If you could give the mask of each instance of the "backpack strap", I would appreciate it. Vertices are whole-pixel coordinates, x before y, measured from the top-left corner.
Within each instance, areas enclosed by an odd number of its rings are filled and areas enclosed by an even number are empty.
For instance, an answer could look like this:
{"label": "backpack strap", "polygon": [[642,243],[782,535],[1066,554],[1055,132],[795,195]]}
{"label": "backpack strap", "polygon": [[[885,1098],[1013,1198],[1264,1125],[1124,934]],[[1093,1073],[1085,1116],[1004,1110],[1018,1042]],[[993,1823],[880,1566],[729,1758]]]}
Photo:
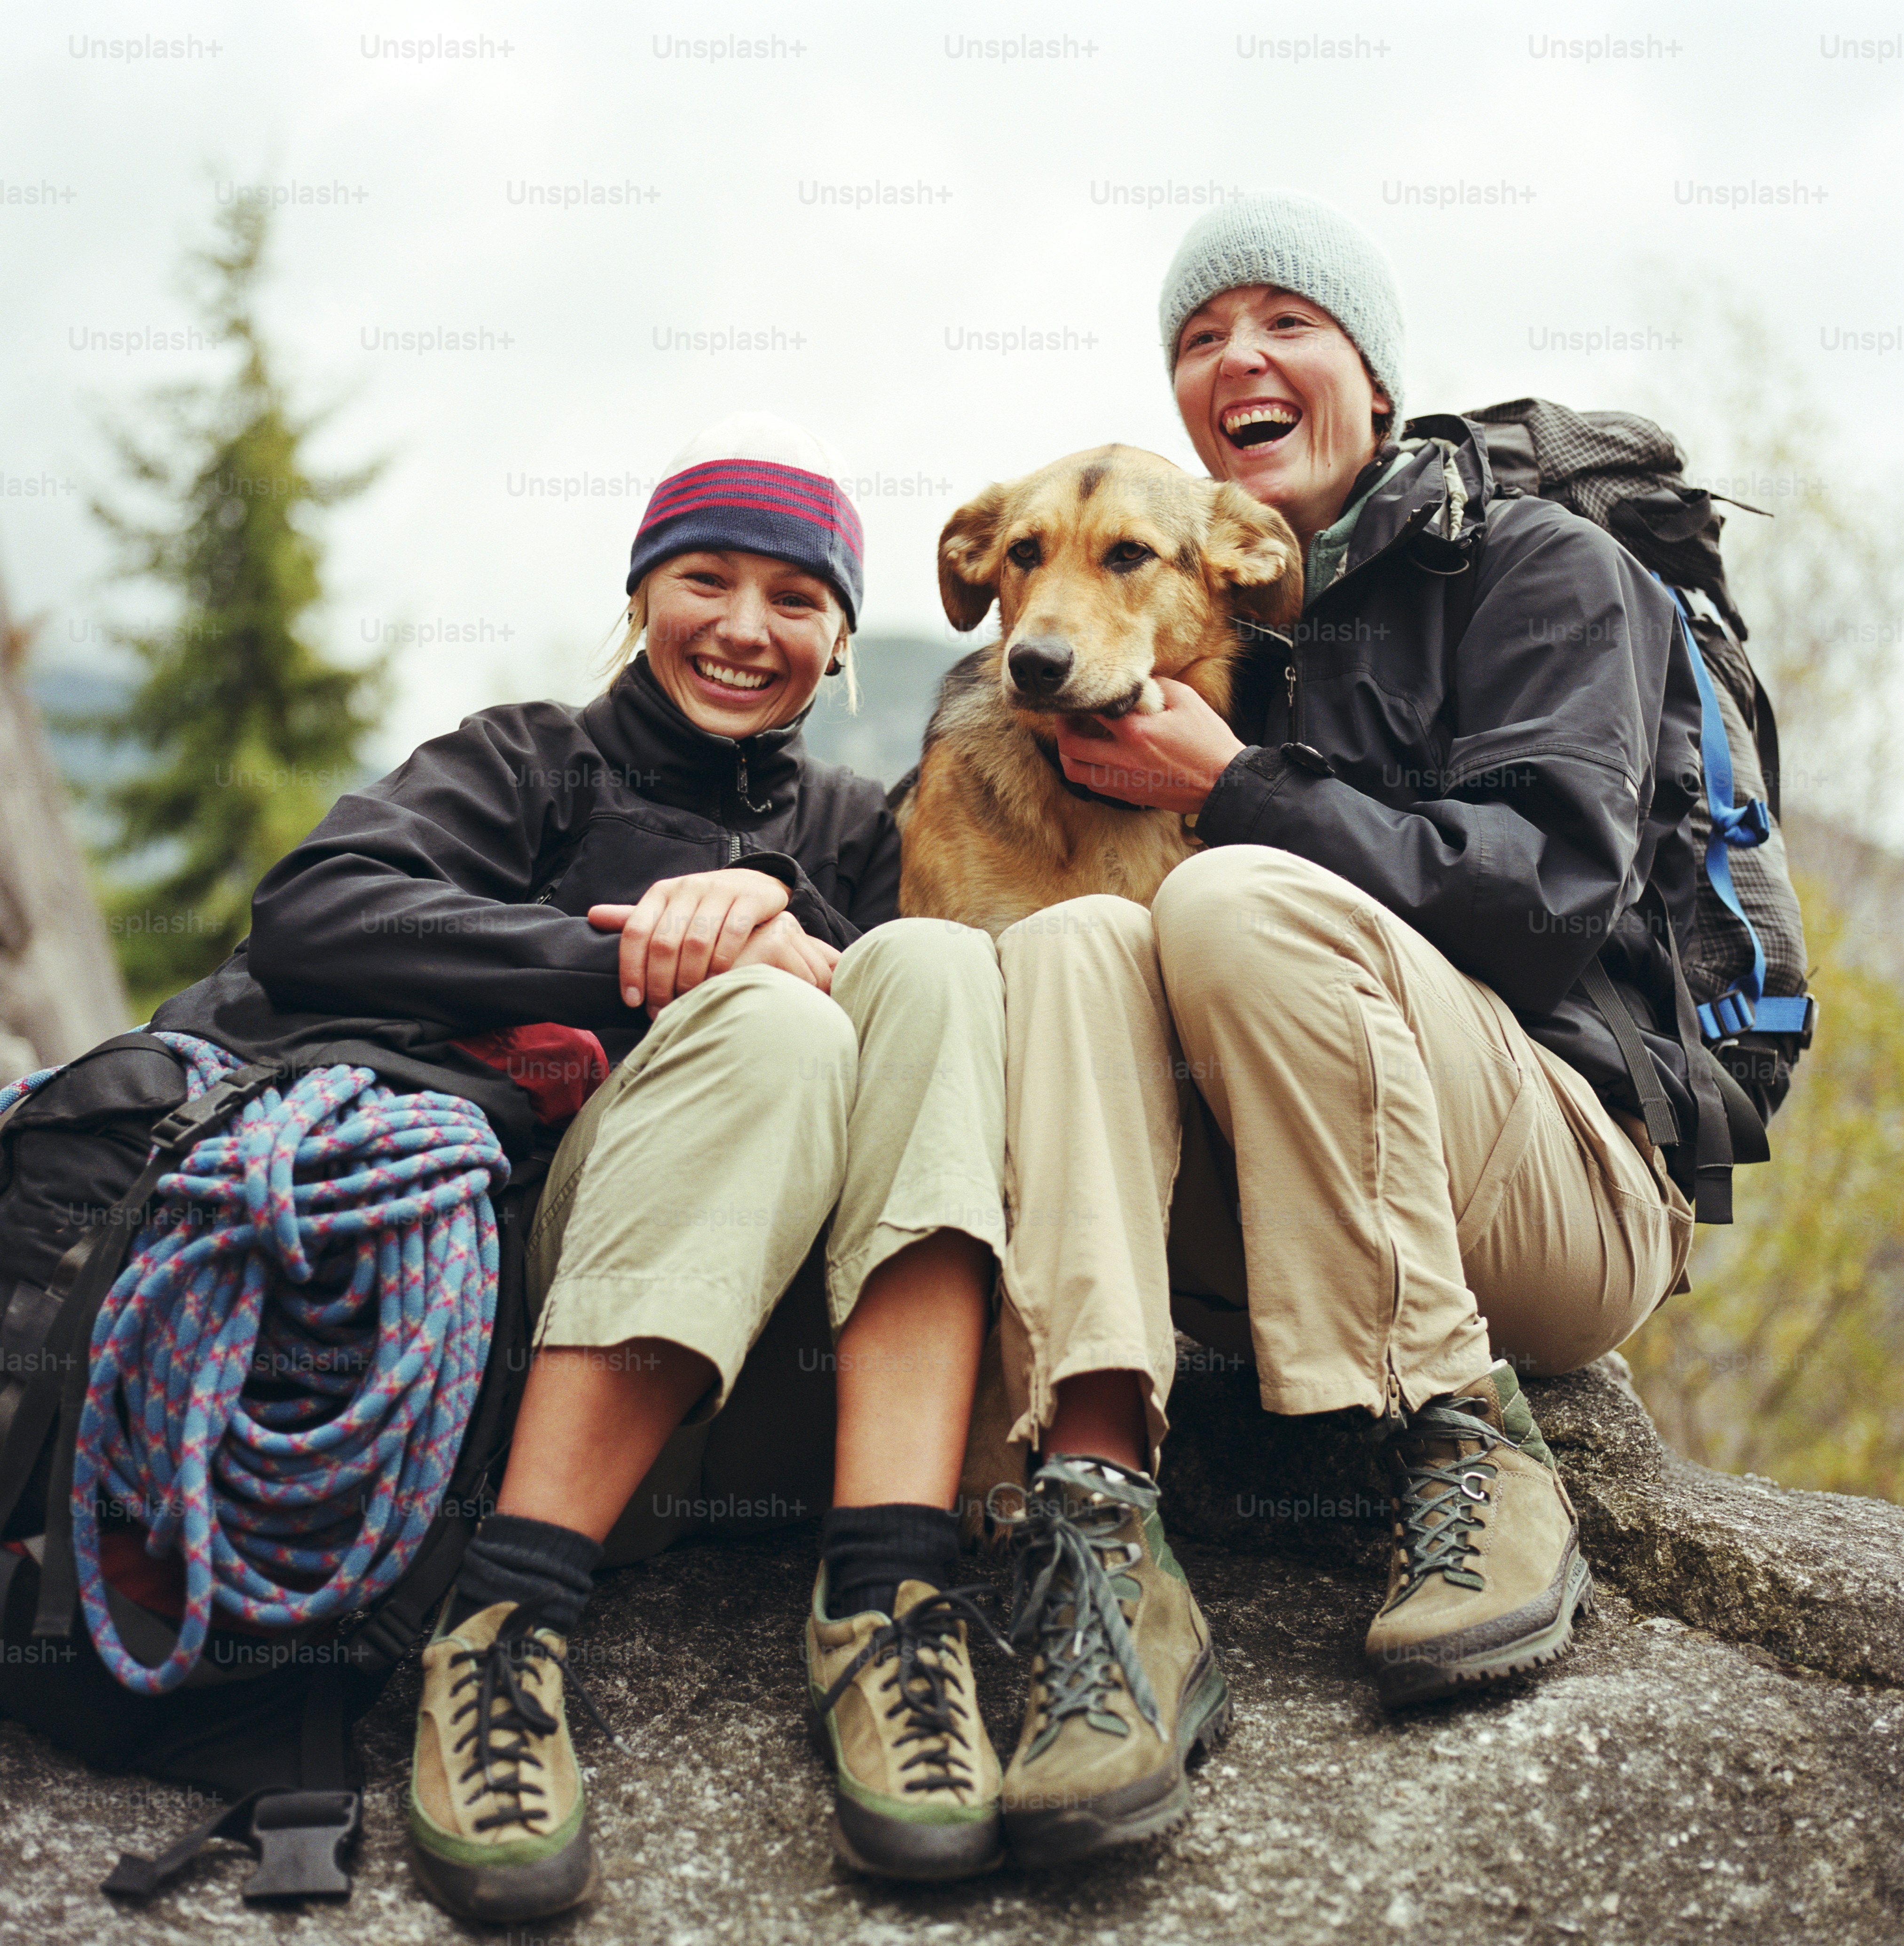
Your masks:
{"label": "backpack strap", "polygon": [[1743,1089],[1706,1046],[1663,895],[1656,884],[1649,884],[1641,894],[1668,948],[1674,982],[1676,1026],[1688,1065],[1688,1078],[1699,1114],[1695,1148],[1695,1220],[1705,1223],[1728,1224],[1733,1221],[1731,1172],[1734,1166],[1769,1160],[1770,1147],[1764,1123]]}
{"label": "backpack strap", "polygon": [[1781,755],[1776,713],[1762,679],[1754,667],[1752,671],[1754,694],[1752,730],[1770,812],[1774,822],[1781,821]]}
{"label": "backpack strap", "polygon": [[252,1792],[189,1831],[154,1859],[124,1853],[100,1890],[109,1894],[140,1898],[151,1897],[185,1868],[214,1838],[224,1838],[242,1844],[259,1860],[258,1867],[240,1890],[245,1901],[310,1897],[349,1898],[353,1886],[341,1855],[361,1828],[361,1799],[356,1791],[290,1790],[268,1787]]}
{"label": "backpack strap", "polygon": [[[81,1273],[97,1250],[106,1277],[99,1293],[108,1288],[131,1239],[119,1219],[123,1209],[140,1207],[150,1193],[150,1184],[130,1203],[142,1174],[103,1225],[90,1229],[60,1259],[45,1290],[22,1280],[16,1283],[0,1316],[0,1531],[4,1530],[32,1475],[49,1430],[58,1413],[63,1388],[60,1373],[70,1373],[79,1312],[67,1311]],[[176,1067],[179,1058],[173,1049],[150,1033],[140,1031],[114,1036],[45,1078],[66,1073],[100,1055],[117,1052],[156,1052]],[[92,1323],[88,1315],[78,1348],[82,1373]]]}
{"label": "backpack strap", "polygon": [[1651,1058],[1640,1038],[1634,1016],[1603,963],[1595,956],[1581,974],[1579,983],[1612,1033],[1640,1102],[1649,1140],[1659,1148],[1676,1147],[1682,1139],[1676,1116]]}
{"label": "backpack strap", "polygon": [[190,1149],[285,1073],[284,1064],[269,1061],[240,1067],[159,1120],[151,1132],[153,1148],[147,1164],[114,1206],[107,1220],[75,1243],[57,1264],[46,1294],[53,1313],[41,1347],[42,1375],[59,1373],[57,1391],[45,1382],[23,1402],[10,1429],[5,1459],[8,1469],[23,1448],[26,1462],[17,1474],[0,1472],[0,1524],[13,1509],[57,1407],[59,1426],[46,1507],[46,1537],[34,1636],[62,1639],[69,1634],[78,1600],[77,1569],[73,1552],[71,1503],[76,1435],[85,1400],[93,1324],[135,1234],[144,1227],[146,1210],[161,1176],[172,1171]]}
{"label": "backpack strap", "polygon": [[246,1902],[310,1897],[349,1898],[353,1884],[342,1857],[362,1829],[362,1794],[351,1787],[347,1769],[349,1719],[342,1670],[334,1663],[318,1669],[307,1685],[300,1731],[300,1787],[267,1786],[252,1791],[187,1832],[155,1858],[124,1853],[100,1889],[110,1895],[150,1898],[181,1872],[215,1838],[242,1843],[258,1861],[258,1867],[240,1890]]}
{"label": "backpack strap", "polygon": [[1745,929],[1752,953],[1752,965],[1736,988],[1696,1008],[1700,1028],[1707,1043],[1715,1043],[1751,1031],[1809,1036],[1816,1015],[1816,1002],[1810,996],[1764,996],[1767,962],[1762,942],[1743,906],[1730,872],[1730,849],[1761,845],[1770,836],[1772,814],[1765,801],[1754,798],[1735,806],[1733,774],[1729,740],[1715,687],[1693,631],[1688,605],[1680,590],[1669,587],[1690,655],[1701,704],[1701,746],[1711,829],[1704,860],[1708,881],[1723,905]]}

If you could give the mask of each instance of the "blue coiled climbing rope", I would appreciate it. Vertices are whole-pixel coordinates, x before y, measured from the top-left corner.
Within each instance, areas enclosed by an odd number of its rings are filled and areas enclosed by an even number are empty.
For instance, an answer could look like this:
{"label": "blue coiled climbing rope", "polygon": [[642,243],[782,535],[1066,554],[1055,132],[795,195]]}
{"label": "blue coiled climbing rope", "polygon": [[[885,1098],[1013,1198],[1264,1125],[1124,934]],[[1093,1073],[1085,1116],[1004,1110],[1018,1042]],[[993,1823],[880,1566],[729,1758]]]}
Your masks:
{"label": "blue coiled climbing rope", "polygon": [[[216,1609],[263,1628],[295,1629],[365,1606],[397,1580],[422,1541],[450,1478],[483,1376],[495,1310],[499,1253],[490,1191],[507,1180],[509,1165],[480,1110],[452,1094],[393,1092],[366,1067],[335,1064],[262,1092],[223,1133],[203,1139],[157,1186],[149,1220],[101,1306],[91,1338],[90,1379],[76,1447],[72,1502],[75,1554],[87,1624],[103,1662],[128,1689],[151,1695],[177,1688],[197,1663]],[[110,1614],[100,1561],[99,1503],[126,1506],[146,1527],[148,1554],[183,1555],[187,1593],[178,1642],[164,1661],[150,1667],[128,1654]],[[186,1063],[190,1100],[242,1064],[194,1036],[158,1034]],[[45,1069],[0,1092],[0,1114],[60,1071]]]}

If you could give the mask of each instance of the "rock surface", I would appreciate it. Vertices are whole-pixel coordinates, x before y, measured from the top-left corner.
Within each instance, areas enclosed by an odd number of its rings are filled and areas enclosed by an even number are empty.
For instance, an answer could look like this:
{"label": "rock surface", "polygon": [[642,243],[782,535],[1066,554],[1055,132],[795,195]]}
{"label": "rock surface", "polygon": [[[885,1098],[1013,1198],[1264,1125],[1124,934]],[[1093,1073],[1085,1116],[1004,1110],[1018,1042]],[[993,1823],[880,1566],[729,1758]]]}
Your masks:
{"label": "rock surface", "polygon": [[[1785,1489],[1754,1477],[1723,1475],[1682,1461],[1663,1444],[1616,1354],[1563,1379],[1527,1381],[1526,1389],[1582,1518],[1586,1548],[1599,1580],[1644,1607],[1850,1682],[1904,1685],[1904,1509],[1890,1502]],[[1165,1487],[1171,1530],[1248,1552],[1271,1552],[1376,1569],[1387,1518],[1380,1469],[1356,1413],[1308,1421],[1275,1419],[1259,1410],[1253,1377],[1184,1339]]]}
{"label": "rock surface", "polygon": [[[1169,1480],[1173,1535],[1223,1648],[1238,1706],[1233,1736],[1200,1777],[1190,1820],[1164,1840],[1072,1871],[912,1890],[849,1878],[832,1866],[825,1835],[828,1779],[806,1736],[798,1634],[812,1573],[810,1526],[724,1546],[688,1546],[606,1580],[571,1651],[628,1750],[584,1738],[607,1892],[582,1914],[497,1935],[520,1946],[548,1941],[1051,1941],[1094,1946],[1241,1941],[1894,1941],[1904,1934],[1903,1509],[1706,1475],[1668,1456],[1612,1367],[1529,1389],[1579,1503],[1603,1593],[1572,1653],[1544,1676],[1488,1695],[1386,1719],[1361,1676],[1357,1651],[1374,1600],[1381,1514],[1369,1450],[1346,1424],[1293,1429],[1264,1418],[1237,1373],[1186,1370]],[[239,1903],[248,1859],[218,1847],[147,1909],[114,1907],[94,1889],[121,1849],[156,1852],[205,1807],[180,1791],[91,1774],[15,1724],[0,1724],[0,1941],[445,1941],[479,1937],[424,1902],[404,1864],[402,1811],[417,1677],[404,1670],[363,1729],[371,1788],[353,1901],[292,1918]],[[1008,1748],[1023,1685],[1016,1666],[981,1660],[991,1731]]]}

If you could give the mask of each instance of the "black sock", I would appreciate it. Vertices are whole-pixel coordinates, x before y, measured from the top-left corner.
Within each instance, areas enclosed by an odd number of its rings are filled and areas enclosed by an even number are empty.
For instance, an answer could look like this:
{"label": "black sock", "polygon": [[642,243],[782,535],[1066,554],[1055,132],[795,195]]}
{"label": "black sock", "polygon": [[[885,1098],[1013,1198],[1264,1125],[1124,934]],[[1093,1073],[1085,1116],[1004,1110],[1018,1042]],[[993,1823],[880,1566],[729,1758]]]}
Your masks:
{"label": "black sock", "polygon": [[936,1507],[905,1503],[874,1506],[833,1509],[824,1516],[820,1550],[828,1571],[827,1612],[835,1620],[872,1610],[890,1616],[900,1583],[916,1579],[940,1589],[955,1584],[958,1574],[958,1518],[955,1514]]}
{"label": "black sock", "polygon": [[593,1587],[592,1571],[602,1556],[602,1544],[574,1530],[540,1521],[492,1512],[483,1519],[468,1546],[451,1597],[448,1624],[452,1629],[471,1615],[501,1602],[540,1602],[540,1620],[560,1633],[567,1635],[579,1617]]}

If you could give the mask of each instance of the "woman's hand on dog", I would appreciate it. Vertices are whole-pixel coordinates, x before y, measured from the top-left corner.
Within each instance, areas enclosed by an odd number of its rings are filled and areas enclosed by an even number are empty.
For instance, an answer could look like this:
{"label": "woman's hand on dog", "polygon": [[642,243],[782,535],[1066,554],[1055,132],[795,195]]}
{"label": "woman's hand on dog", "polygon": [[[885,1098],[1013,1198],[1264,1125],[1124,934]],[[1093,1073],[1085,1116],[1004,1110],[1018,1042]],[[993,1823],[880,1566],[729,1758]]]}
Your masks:
{"label": "woman's hand on dog", "polygon": [[1165,700],[1162,711],[1109,718],[1060,718],[1057,727],[1057,744],[1064,777],[1103,795],[1132,804],[1193,815],[1200,811],[1220,775],[1245,746],[1220,715],[1193,689],[1177,681],[1159,677],[1156,681]]}
{"label": "woman's hand on dog", "polygon": [[646,1007],[650,1016],[708,978],[741,964],[774,965],[828,990],[838,950],[808,936],[786,910],[788,888],[769,874],[746,868],[729,868],[658,881],[635,905],[601,904],[589,909],[588,921],[600,929],[621,931],[619,977],[625,1005]]}

